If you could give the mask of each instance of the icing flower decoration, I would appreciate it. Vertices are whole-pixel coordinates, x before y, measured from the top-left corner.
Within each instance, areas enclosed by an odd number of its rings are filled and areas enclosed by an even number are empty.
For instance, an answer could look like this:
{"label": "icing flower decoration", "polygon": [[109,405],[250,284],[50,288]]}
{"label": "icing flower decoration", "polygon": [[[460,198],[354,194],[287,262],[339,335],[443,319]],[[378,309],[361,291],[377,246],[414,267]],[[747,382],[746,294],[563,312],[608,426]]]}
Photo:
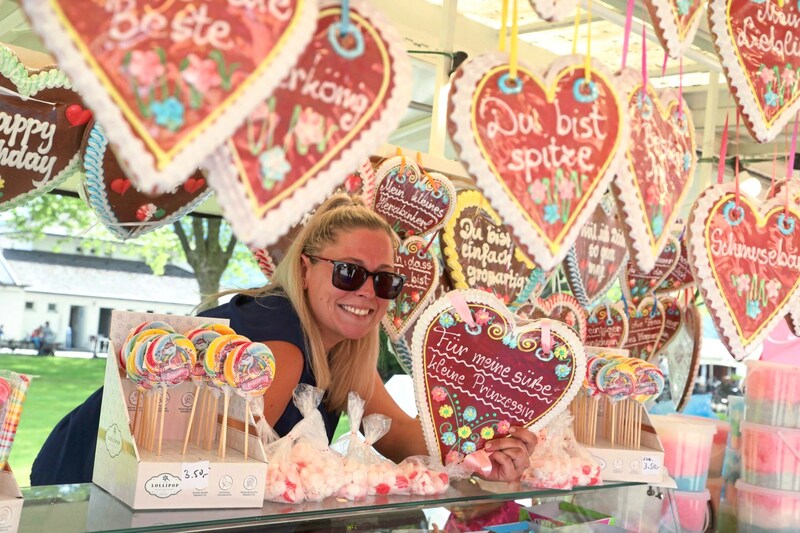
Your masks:
{"label": "icing flower decoration", "polygon": [[467,442],[462,443],[461,449],[465,454],[469,454],[474,452],[476,450],[476,446],[474,442],[467,441]]}
{"label": "icing flower decoration", "polygon": [[541,204],[545,199],[547,192],[547,186],[541,180],[537,180],[530,184],[528,188],[528,192],[532,200],[537,204]]}
{"label": "icing flower decoration", "polygon": [[456,323],[454,317],[449,313],[445,312],[440,316],[439,321],[440,325],[446,328],[452,327]]}
{"label": "icing flower decoration", "polygon": [[556,376],[559,380],[563,380],[567,378],[570,374],[571,368],[569,364],[560,364],[555,367],[555,372]]}
{"label": "icing flower decoration", "polygon": [[761,311],[758,300],[749,300],[747,304],[747,314],[750,318],[755,319],[758,317]]}
{"label": "icing flower decoration", "polygon": [[270,190],[279,182],[283,181],[286,175],[291,169],[291,165],[287,160],[283,148],[279,146],[274,146],[260,155],[259,160],[261,168],[262,184],[265,189]]}
{"label": "icing flower decoration", "polygon": [[510,427],[510,422],[507,420],[503,420],[499,422],[498,422],[496,430],[498,435],[503,435],[508,434]]}
{"label": "icing flower decoration", "polygon": [[464,420],[469,422],[474,421],[477,416],[477,411],[474,407],[470,406],[469,406],[464,410],[463,415]]}
{"label": "icing flower decoration", "polygon": [[481,308],[483,309],[478,310],[474,315],[474,320],[476,324],[481,325],[488,325],[490,318],[489,312],[485,309]]}
{"label": "icing flower decoration", "polygon": [[554,353],[555,358],[561,361],[568,359],[569,355],[569,352],[566,346],[562,344],[555,348]]}
{"label": "icing flower decoration", "polygon": [[652,224],[652,228],[653,234],[656,238],[660,237],[663,231],[664,227],[664,221],[662,213],[659,213],[654,216],[651,222]]}
{"label": "icing flower decoration", "polygon": [[647,189],[646,194],[646,200],[647,204],[654,205],[659,204],[659,199],[660,197],[658,189],[655,185],[651,184]]}
{"label": "icing flower decoration", "polygon": [[486,440],[491,440],[494,436],[494,430],[490,427],[487,426],[482,429],[480,433],[481,437]]}
{"label": "icing flower decoration", "polygon": [[409,314],[411,310],[411,306],[409,302],[405,301],[401,304],[401,312],[404,314]]}
{"label": "icing flower decoration", "polygon": [[410,297],[412,301],[412,302],[417,303],[421,300],[420,292],[416,290],[411,292]]}
{"label": "icing flower decoration", "polygon": [[151,50],[146,51],[136,50],[132,50],[128,70],[140,87],[149,89],[156,83],[159,78],[165,74],[166,70],[165,66],[162,64],[160,56],[156,52]]}
{"label": "icing flower decoration", "polygon": [[779,98],[777,94],[770,88],[764,95],[764,100],[765,104],[769,107],[777,107],[779,102]]}
{"label": "icing flower decoration", "polygon": [[439,412],[440,416],[444,418],[450,418],[453,414],[453,408],[449,405],[444,405],[440,407]]}
{"label": "icing flower decoration", "polygon": [[459,427],[457,432],[459,437],[463,439],[470,437],[472,433],[472,429],[469,426],[465,425],[460,427]]}
{"label": "icing flower decoration", "polygon": [[456,463],[460,462],[463,458],[463,455],[457,451],[450,451],[446,456],[445,460],[446,464]]}
{"label": "icing flower decoration", "polygon": [[691,0],[678,0],[677,3],[678,12],[680,16],[686,16],[689,12],[691,4]]}
{"label": "icing flower decoration", "polygon": [[560,181],[557,186],[558,193],[560,200],[570,200],[574,198],[575,186],[574,182],[565,179]]}
{"label": "icing flower decoration", "polygon": [[737,292],[740,294],[748,292],[750,288],[750,276],[746,274],[740,274],[736,280]]}
{"label": "icing flower decoration", "polygon": [[767,282],[765,287],[766,289],[767,298],[771,300],[777,298],[779,295],[779,290],[781,286],[781,283],[774,279],[772,279]]}
{"label": "icing flower decoration", "polygon": [[451,446],[456,443],[456,437],[454,433],[452,432],[444,432],[446,433],[442,434],[441,439],[444,445]]}
{"label": "icing flower decoration", "polygon": [[203,59],[199,57],[194,53],[190,53],[187,57],[188,65],[181,73],[182,78],[199,92],[204,93],[221,85],[222,79],[219,73],[218,65],[213,59]]}
{"label": "icing flower decoration", "polygon": [[683,169],[684,171],[688,171],[691,165],[691,153],[687,151],[687,152],[684,153],[683,160]]}
{"label": "icing flower decoration", "polygon": [[512,349],[516,349],[517,347],[517,339],[513,334],[509,333],[504,336],[502,340],[503,344],[507,346]]}
{"label": "icing flower decoration", "polygon": [[723,209],[723,215],[727,223],[731,226],[735,226],[739,224],[744,220],[743,211],[741,208],[737,207],[734,200],[730,200],[730,201],[726,203]]}
{"label": "icing flower decoration", "polygon": [[558,204],[549,204],[545,206],[544,214],[544,218],[545,222],[549,224],[553,224],[557,222],[559,218],[559,208]]}
{"label": "icing flower decoration", "polygon": [[439,402],[443,402],[447,398],[447,394],[446,390],[442,387],[435,387],[431,392],[431,396],[434,401]]}
{"label": "icing flower decoration", "polygon": [[316,145],[322,142],[325,138],[325,126],[323,116],[310,107],[306,107],[301,112],[298,118],[297,123],[293,132],[297,140],[298,144],[306,146]]}
{"label": "icing flower decoration", "polygon": [[792,70],[791,65],[787,65],[781,74],[781,78],[782,82],[785,86],[792,86],[794,83],[796,78],[796,74],[794,70]]}
{"label": "icing flower decoration", "polygon": [[391,300],[388,305],[387,310],[388,313],[392,313],[395,309],[396,308],[396,304],[395,300]]}
{"label": "icing flower decoration", "polygon": [[156,124],[172,131],[179,129],[184,123],[184,106],[176,97],[169,97],[162,101],[155,101],[150,104],[150,110],[155,117]]}
{"label": "icing flower decoration", "polygon": [[399,328],[398,329],[402,326],[403,322],[403,320],[400,316],[396,316],[392,321],[395,327]]}
{"label": "icing flower decoration", "polygon": [[772,69],[768,68],[767,69],[765,65],[761,65],[760,69],[759,76],[764,84],[766,85],[770,84],[775,81],[775,74]]}

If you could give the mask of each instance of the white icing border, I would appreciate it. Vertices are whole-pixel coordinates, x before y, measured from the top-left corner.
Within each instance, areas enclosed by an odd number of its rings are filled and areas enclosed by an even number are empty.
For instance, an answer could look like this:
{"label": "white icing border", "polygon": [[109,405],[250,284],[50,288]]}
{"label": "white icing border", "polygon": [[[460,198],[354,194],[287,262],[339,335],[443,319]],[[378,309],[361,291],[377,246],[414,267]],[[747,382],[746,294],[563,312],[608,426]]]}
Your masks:
{"label": "white icing border", "polygon": [[760,107],[754,96],[747,80],[747,76],[738,62],[736,51],[728,34],[727,5],[730,0],[708,0],[708,17],[709,27],[714,44],[730,88],[730,92],[733,96],[744,118],[744,122],[749,132],[759,143],[771,142],[794,117],[800,109],[800,97],[790,106],[785,108],[777,114],[772,126],[768,127],[762,118]]}
{"label": "white icing border", "polygon": [[103,164],[104,155],[108,147],[108,140],[101,126],[96,121],[86,138],[86,146],[83,164],[85,175],[84,187],[85,199],[103,224],[112,234],[123,240],[134,239],[174,222],[192,211],[212,194],[210,187],[206,187],[206,192],[196,197],[170,215],[161,220],[141,226],[121,226],[108,200],[107,188],[104,182],[105,176]]}
{"label": "white icing border", "polygon": [[[54,67],[39,69],[28,69],[21,61],[14,51],[0,43],[0,75],[6,78],[16,87],[22,101],[26,101],[28,97],[34,96],[40,91],[48,89],[60,89],[73,90],[68,77],[60,70]],[[0,197],[0,212],[14,208],[30,200],[46,194],[62,183],[67,178],[80,168],[80,149],[69,160],[62,170],[41,187],[34,186],[27,192],[18,195],[11,199],[4,201]],[[69,103],[63,102],[65,110]],[[16,179],[6,176],[6,180]]]}
{"label": "white icing border", "polygon": [[[412,351],[413,379],[417,406],[429,455],[438,460],[441,456],[434,424],[427,400],[425,381],[424,341],[429,327],[441,313],[450,310],[455,311],[449,297],[450,293],[459,293],[467,304],[472,303],[486,305],[505,318],[510,327],[510,331],[519,332],[541,330],[541,320],[529,322],[519,326],[515,317],[500,300],[487,292],[474,290],[455,290],[445,294],[428,307],[417,322],[413,332]],[[534,432],[546,426],[569,407],[571,401],[582,386],[586,370],[586,356],[584,346],[570,327],[550,319],[550,327],[573,348],[574,376],[571,386],[564,393],[547,414],[527,428]]]}
{"label": "white icing border", "polygon": [[[772,319],[764,323],[760,333],[747,344],[743,343],[726,305],[724,298],[716,285],[706,251],[704,234],[707,220],[712,208],[724,195],[735,192],[735,185],[731,183],[710,185],[698,198],[691,210],[687,227],[688,257],[696,281],[711,315],[719,336],[723,343],[737,360],[742,360],[756,347],[761,344],[766,337],[785,316],[788,310],[796,308],[800,300],[800,284],[781,309],[777,309]],[[761,203],[740,192],[740,196],[746,198],[752,205],[760,207],[758,212],[763,213],[784,204],[776,199]],[[796,218],[800,221],[800,216],[795,207],[790,207]]]}
{"label": "white icing border", "polygon": [[703,16],[703,11],[706,7],[705,2],[700,1],[693,20],[687,31],[684,40],[680,38],[672,7],[673,0],[645,0],[655,30],[665,50],[671,58],[678,59],[691,47]]}
{"label": "white icing border", "polygon": [[531,305],[538,308],[552,320],[557,320],[552,315],[555,307],[564,307],[573,313],[577,320],[577,333],[580,337],[581,342],[585,344],[588,330],[588,312],[583,307],[574,295],[562,292],[559,292],[551,294],[545,298],[538,297],[532,300]]}
{"label": "white icing border", "polygon": [[[481,190],[512,232],[517,242],[544,271],[550,271],[560,263],[569,251],[584,224],[606,191],[620,164],[624,163],[628,133],[628,121],[624,103],[618,100],[620,130],[617,153],[612,155],[605,173],[597,179],[595,187],[564,237],[557,253],[553,254],[545,241],[529,223],[506,192],[504,187],[483,157],[473,135],[471,124],[471,111],[473,98],[478,84],[490,69],[508,64],[508,55],[497,52],[479,56],[464,63],[461,74],[454,79],[451,91],[452,108],[448,116],[452,140],[460,159]],[[527,69],[539,78],[545,87],[552,87],[560,72],[569,67],[585,65],[585,56],[571,55],[557,58],[541,77],[535,70]],[[591,68],[606,77],[612,90],[609,99],[613,95],[619,97],[619,93],[614,86],[615,78],[607,73],[602,65],[593,60]]]}
{"label": "white icing border", "polygon": [[[628,232],[626,237],[631,255],[635,260],[638,269],[643,272],[649,272],[655,267],[657,260],[668,242],[671,229],[679,218],[680,202],[677,202],[669,218],[664,220],[662,234],[655,242],[655,251],[651,248],[648,230],[649,221],[636,192],[635,175],[630,170],[628,156],[626,148],[623,162],[619,166],[618,173],[612,185],[612,189],[616,198],[621,219]],[[691,110],[684,100],[682,101],[683,111],[688,122],[687,127],[691,133],[691,146],[692,162],[690,175],[685,185],[682,200],[686,200],[692,188],[696,175],[697,161],[695,133]],[[617,80],[625,96],[626,115],[631,95],[642,83],[642,75],[640,71],[627,68],[617,75]],[[659,98],[659,104],[664,110],[674,101],[679,101],[680,97],[675,91],[668,89],[661,91],[655,91]]]}
{"label": "white icing border", "polygon": [[157,170],[155,159],[142,140],[134,132],[130,124],[96,75],[60,20],[52,4],[63,0],[20,0],[31,24],[48,49],[57,59],[60,67],[70,78],[93,112],[98,122],[105,127],[121,166],[138,189],[150,192],[168,192],[185,181],[201,164],[204,158],[231,136],[252,110],[270,94],[295,64],[312,37],[316,22],[317,4],[316,0],[298,0],[295,27],[286,33],[282,47],[258,76],[252,77],[250,83],[235,100],[229,100],[227,109],[193,139],[182,148],[162,170]]}
{"label": "white icing border", "polygon": [[543,20],[550,22],[566,18],[577,6],[578,0],[529,0],[530,5],[536,14]]}
{"label": "white icing border", "polygon": [[[599,347],[602,349],[611,349],[622,350],[627,341],[630,325],[628,316],[626,313],[624,304],[620,301],[609,305],[609,309],[616,311],[621,316],[623,325],[623,333],[617,346],[611,347]],[[592,315],[595,311],[605,307],[603,304],[597,304],[592,310],[587,313],[587,336],[588,334],[588,322]]]}
{"label": "white icing border", "polygon": [[[376,203],[379,189],[393,168],[400,167],[402,163],[407,167],[411,167],[414,171],[418,180],[423,179],[423,172],[419,165],[413,160],[407,157],[401,156],[396,156],[384,160],[375,172],[375,184],[372,191],[371,200],[369,204],[372,210],[378,213]],[[420,236],[426,236],[434,234],[442,228],[445,227],[455,212],[457,196],[454,185],[448,177],[438,172],[427,172],[427,175],[440,183],[440,187],[444,187],[449,195],[450,201],[448,208],[442,220],[437,224],[418,234]]]}
{"label": "white icing border", "polygon": [[[404,338],[405,334],[415,322],[428,305],[433,301],[438,288],[441,273],[439,263],[431,248],[426,251],[426,257],[429,257],[433,265],[433,279],[431,285],[420,300],[412,313],[404,320],[401,328],[396,328],[387,313],[381,319],[384,330],[394,344],[398,343],[400,339]],[[428,244],[422,236],[413,236],[404,240],[401,244],[407,248],[410,243],[417,242],[420,251],[424,250]]]}
{"label": "white icing border", "polygon": [[[341,182],[343,176],[355,169],[379,147],[391,131],[397,127],[411,98],[412,68],[403,40],[385,18],[365,0],[351,0],[350,9],[358,12],[364,19],[369,21],[383,39],[388,52],[392,73],[393,90],[387,97],[385,109],[341,151],[338,157],[329,162],[326,170],[318,172],[292,194],[262,216],[257,216],[250,208],[251,203],[233,161],[233,156],[225,144],[207,158],[203,164],[210,184],[216,193],[219,204],[226,218],[230,223],[238,239],[252,247],[265,248],[278,241],[308,211],[324,201]],[[327,0],[320,5],[320,10],[340,6],[339,2]]]}

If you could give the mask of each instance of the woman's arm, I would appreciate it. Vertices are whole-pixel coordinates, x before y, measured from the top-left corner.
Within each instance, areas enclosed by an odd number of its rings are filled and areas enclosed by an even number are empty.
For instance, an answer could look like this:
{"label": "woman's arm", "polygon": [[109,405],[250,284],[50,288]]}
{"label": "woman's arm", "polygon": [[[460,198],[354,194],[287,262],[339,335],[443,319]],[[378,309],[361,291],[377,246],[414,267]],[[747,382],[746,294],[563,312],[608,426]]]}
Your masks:
{"label": "woman's arm", "polygon": [[303,368],[303,355],[299,348],[293,344],[282,341],[267,341],[263,343],[272,351],[275,361],[275,375],[272,383],[264,395],[264,417],[272,428],[280,418],[291,400],[293,391],[299,383]]}
{"label": "woman's arm", "polygon": [[380,376],[376,370],[374,378],[374,387],[372,395],[365,405],[365,415],[376,413],[386,415],[392,420],[389,432],[375,443],[375,447],[381,454],[395,462],[399,462],[410,456],[419,455],[428,455],[423,435],[420,421],[407,415],[397,404],[386,389]]}

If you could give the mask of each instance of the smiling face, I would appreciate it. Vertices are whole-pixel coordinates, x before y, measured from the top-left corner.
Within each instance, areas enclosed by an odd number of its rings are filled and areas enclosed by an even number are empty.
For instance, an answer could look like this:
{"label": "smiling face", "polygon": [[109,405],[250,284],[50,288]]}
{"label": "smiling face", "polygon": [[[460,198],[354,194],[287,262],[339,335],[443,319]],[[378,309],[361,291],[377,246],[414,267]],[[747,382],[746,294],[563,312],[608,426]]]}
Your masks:
{"label": "smiling face", "polygon": [[[324,347],[327,352],[337,343],[346,339],[357,339],[363,337],[376,327],[388,308],[389,301],[375,296],[372,276],[359,289],[349,292],[335,288],[331,283],[333,264],[326,261],[314,261],[303,255],[304,275],[304,283],[310,307],[322,334]],[[353,263],[361,266],[372,272],[394,271],[394,249],[390,238],[383,230],[357,229],[346,232],[341,232],[334,241],[322,247],[315,255],[332,260]]]}

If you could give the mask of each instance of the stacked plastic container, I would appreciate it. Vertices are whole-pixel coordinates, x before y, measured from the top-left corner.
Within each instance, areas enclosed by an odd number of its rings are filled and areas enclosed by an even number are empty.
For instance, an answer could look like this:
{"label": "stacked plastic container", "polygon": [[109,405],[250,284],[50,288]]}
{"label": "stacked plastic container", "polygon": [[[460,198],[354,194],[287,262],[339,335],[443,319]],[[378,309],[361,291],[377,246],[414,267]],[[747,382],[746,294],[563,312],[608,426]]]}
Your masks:
{"label": "stacked plastic container", "polygon": [[722,479],[721,500],[718,510],[717,517],[718,531],[723,532],[736,531],[736,496],[735,483],[740,478],[741,468],[741,424],[744,418],[745,404],[745,398],[741,396],[728,396],[728,416],[730,427],[722,471]]}
{"label": "stacked plastic container", "polygon": [[716,425],[713,421],[699,417],[691,417],[679,415],[667,415],[661,416],[651,415],[650,419],[654,426],[664,449],[664,463],[670,476],[676,481],[677,487],[674,496],[682,531],[686,533],[703,533],[707,524],[707,512],[710,494],[706,487],[712,450],[713,438],[717,431]]}
{"label": "stacked plastic container", "polygon": [[800,532],[800,367],[760,361],[747,362],[748,369],[745,387],[745,416],[741,426],[741,478],[736,482],[737,520],[739,532]]}

